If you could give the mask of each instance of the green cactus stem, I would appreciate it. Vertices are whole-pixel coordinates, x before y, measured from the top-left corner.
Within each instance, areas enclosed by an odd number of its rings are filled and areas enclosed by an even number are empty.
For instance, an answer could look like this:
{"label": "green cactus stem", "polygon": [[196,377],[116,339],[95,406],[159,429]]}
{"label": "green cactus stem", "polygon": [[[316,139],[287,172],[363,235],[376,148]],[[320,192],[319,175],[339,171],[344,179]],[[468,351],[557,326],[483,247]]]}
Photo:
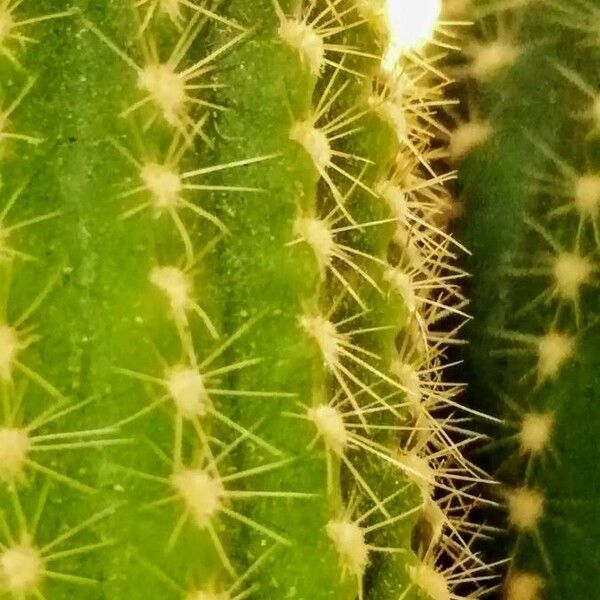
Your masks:
{"label": "green cactus stem", "polygon": [[463,386],[446,380],[447,348],[457,342],[464,319],[461,270],[453,264],[462,250],[443,227],[454,205],[445,184],[455,176],[439,167],[446,130],[435,116],[449,101],[437,47],[452,47],[453,25],[439,20],[439,2],[231,0],[74,0],[0,1],[1,162],[0,239],[2,310],[0,321],[0,597],[12,600],[80,600],[409,599],[448,600],[483,596],[493,575],[472,548],[481,528],[470,520],[483,475],[461,452],[478,434],[468,429],[457,398]]}

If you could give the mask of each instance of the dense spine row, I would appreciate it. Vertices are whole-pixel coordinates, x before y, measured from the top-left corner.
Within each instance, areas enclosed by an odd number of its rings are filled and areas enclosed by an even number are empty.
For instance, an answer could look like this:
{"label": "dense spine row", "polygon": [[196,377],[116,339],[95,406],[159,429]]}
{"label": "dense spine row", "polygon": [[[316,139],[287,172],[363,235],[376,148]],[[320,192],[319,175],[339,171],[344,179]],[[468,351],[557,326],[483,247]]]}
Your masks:
{"label": "dense spine row", "polygon": [[[373,597],[393,597],[399,586],[389,580],[404,577],[401,598],[418,591],[438,600],[470,593],[475,597],[489,589],[494,576],[472,548],[473,542],[485,529],[469,520],[470,507],[478,503],[483,473],[463,458],[462,449],[478,436],[469,430],[456,399],[463,386],[445,381],[449,345],[460,343],[459,334],[466,317],[459,283],[465,274],[452,263],[462,250],[443,228],[454,207],[446,186],[453,173],[436,173],[443,153],[434,141],[449,133],[436,119],[437,112],[449,102],[443,95],[448,81],[435,66],[439,58],[428,44],[413,17],[399,8],[368,2],[356,4],[357,13],[337,2],[320,12],[313,4],[291,15],[278,8],[281,38],[297,52],[302,63],[321,80],[316,82],[314,108],[291,127],[290,137],[307,152],[319,177],[315,207],[302,208],[294,227],[297,239],[310,247],[320,268],[322,284],[299,321],[306,334],[316,343],[327,372],[325,387],[320,383],[303,417],[314,424],[327,453],[329,495],[338,514],[327,524],[327,532],[338,553],[343,572],[357,579],[360,598],[369,566],[375,565],[369,592]],[[331,44],[329,38],[359,25],[363,18],[381,38],[369,54],[357,52],[351,45]],[[413,520],[404,540],[416,554],[416,560],[407,562],[402,546],[392,547],[389,532],[406,518]],[[438,24],[436,46],[451,49],[452,24]],[[389,158],[380,152],[369,168],[370,155],[356,151],[367,144],[387,149]],[[403,479],[418,493],[407,505],[397,489]],[[422,10],[436,21],[435,3],[428,3]],[[373,352],[367,334],[382,332]],[[346,141],[344,147],[338,140],[352,140],[364,126],[363,142]],[[382,228],[380,239],[369,239],[369,229]],[[366,234],[361,246],[354,247],[359,232]],[[364,520],[378,516],[373,526],[366,528]],[[368,543],[373,531],[381,546]],[[380,481],[371,483],[374,474]]]}
{"label": "dense spine row", "polygon": [[595,491],[587,485],[598,478],[595,438],[600,418],[594,398],[598,390],[598,266],[600,198],[597,125],[598,85],[598,9],[593,2],[549,0],[537,2],[475,2],[466,12],[477,19],[477,39],[460,71],[469,77],[471,116],[454,133],[455,158],[460,161],[462,190],[466,201],[465,236],[475,255],[471,262],[474,320],[470,358],[473,387],[483,409],[501,416],[505,427],[489,449],[490,463],[503,484],[501,497],[506,509],[507,546],[501,548],[512,558],[503,589],[505,600],[534,600],[581,596],[598,581],[596,542],[600,520]]}

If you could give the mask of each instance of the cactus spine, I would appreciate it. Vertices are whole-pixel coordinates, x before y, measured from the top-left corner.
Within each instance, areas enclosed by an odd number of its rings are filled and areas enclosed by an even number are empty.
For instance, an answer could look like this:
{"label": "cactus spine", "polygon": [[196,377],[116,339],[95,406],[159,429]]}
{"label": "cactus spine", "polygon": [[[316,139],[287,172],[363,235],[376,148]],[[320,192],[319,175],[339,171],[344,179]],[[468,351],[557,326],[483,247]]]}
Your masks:
{"label": "cactus spine", "polygon": [[461,71],[468,76],[473,118],[459,127],[455,136],[463,193],[466,203],[464,237],[474,253],[469,268],[473,274],[470,367],[473,394],[485,409],[503,418],[504,429],[494,432],[495,443],[490,446],[490,462],[501,481],[506,509],[502,524],[508,529],[507,546],[496,544],[496,550],[513,558],[502,592],[505,600],[533,600],[582,597],[599,586],[597,544],[600,522],[596,490],[589,484],[598,479],[596,436],[600,422],[600,413],[594,397],[598,394],[598,268],[600,189],[598,169],[598,2],[550,0],[543,2],[474,2],[469,12],[478,22],[478,36]]}
{"label": "cactus spine", "polygon": [[0,596],[14,600],[74,598],[229,600],[245,598],[480,598],[492,574],[471,547],[482,529],[470,519],[483,473],[462,456],[462,449],[478,436],[467,428],[456,398],[463,386],[446,381],[447,347],[456,343],[463,321],[462,271],[453,264],[460,248],[443,228],[452,206],[445,184],[454,174],[438,172],[445,129],[436,119],[449,80],[440,73],[435,45],[449,46],[452,24],[440,22],[438,2],[387,3],[375,0],[229,1],[140,0],[132,4],[91,0],[22,2],[8,0],[0,4],[2,189],[1,238],[3,309],[0,331],[1,424],[0,429]]}

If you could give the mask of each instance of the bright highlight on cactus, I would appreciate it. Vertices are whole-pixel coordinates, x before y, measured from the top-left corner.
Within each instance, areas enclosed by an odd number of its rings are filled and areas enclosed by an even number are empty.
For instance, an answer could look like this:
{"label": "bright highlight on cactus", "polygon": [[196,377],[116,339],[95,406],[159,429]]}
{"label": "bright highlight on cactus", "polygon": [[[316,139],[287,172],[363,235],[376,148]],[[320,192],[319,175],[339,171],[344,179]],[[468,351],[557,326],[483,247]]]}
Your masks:
{"label": "bright highlight on cactus", "polygon": [[388,44],[382,62],[382,66],[386,71],[393,72],[399,60],[406,52],[420,49],[431,41],[436,30],[442,9],[442,0],[424,0],[418,3],[407,1],[394,2],[393,0],[384,0],[383,14],[389,37]]}

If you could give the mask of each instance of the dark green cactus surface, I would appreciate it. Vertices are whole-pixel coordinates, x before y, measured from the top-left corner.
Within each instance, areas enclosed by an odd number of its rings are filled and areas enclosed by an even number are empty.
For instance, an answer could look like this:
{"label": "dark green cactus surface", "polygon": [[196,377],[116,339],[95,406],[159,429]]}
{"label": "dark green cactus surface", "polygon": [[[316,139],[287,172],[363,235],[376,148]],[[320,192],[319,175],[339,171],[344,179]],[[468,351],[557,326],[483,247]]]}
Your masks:
{"label": "dark green cactus surface", "polygon": [[246,598],[289,600],[449,600],[482,597],[494,583],[494,570],[479,557],[473,544],[483,533],[473,515],[486,475],[461,453],[479,436],[457,398],[464,387],[447,377],[448,348],[460,343],[465,301],[460,288],[464,273],[455,263],[464,251],[444,229],[455,208],[446,186],[455,175],[443,167],[448,130],[436,117],[451,101],[440,65],[462,28],[441,20],[439,2],[366,0],[0,0],[0,392],[0,598],[11,600],[239,600]]}
{"label": "dark green cactus surface", "polygon": [[491,431],[494,440],[483,455],[502,484],[498,495],[507,508],[497,520],[503,530],[493,541],[492,555],[511,558],[501,593],[506,600],[576,599],[596,597],[600,583],[600,476],[598,438],[600,427],[600,299],[598,278],[600,238],[600,136],[600,4],[594,0],[584,1],[551,0],[536,2],[474,2],[463,11],[476,21],[472,41],[463,43],[468,60],[458,69],[467,81],[469,114],[453,133],[454,157],[459,167],[461,192],[465,203],[462,240],[471,248],[469,294],[472,300],[468,376],[472,403],[503,420],[502,428]]}

